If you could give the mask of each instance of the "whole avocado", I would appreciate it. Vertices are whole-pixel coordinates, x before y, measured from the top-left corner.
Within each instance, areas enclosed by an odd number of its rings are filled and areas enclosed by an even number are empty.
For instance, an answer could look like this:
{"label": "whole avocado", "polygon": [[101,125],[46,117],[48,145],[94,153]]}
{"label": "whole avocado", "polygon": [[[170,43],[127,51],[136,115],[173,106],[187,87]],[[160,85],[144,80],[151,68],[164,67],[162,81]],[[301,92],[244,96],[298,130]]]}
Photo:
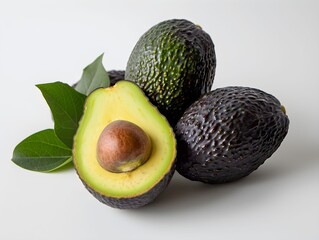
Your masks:
{"label": "whole avocado", "polygon": [[174,126],[188,106],[196,100],[203,94],[211,90],[214,78],[216,65],[216,59],[213,41],[207,33],[199,26],[185,19],[172,19],[160,23],[154,26],[150,29],[139,39],[130,56],[127,65],[125,73],[125,80],[129,80],[135,82],[146,94],[153,104],[157,106],[161,113],[165,115],[171,124]]}
{"label": "whole avocado", "polygon": [[207,183],[220,183],[233,181],[248,175],[255,170],[276,151],[287,134],[289,125],[289,121],[284,108],[274,96],[257,89],[245,87],[226,87],[217,89],[205,95],[200,99],[191,105],[185,112],[176,126],[175,131],[177,142],[177,171],[182,175],[190,180],[199,181]]}

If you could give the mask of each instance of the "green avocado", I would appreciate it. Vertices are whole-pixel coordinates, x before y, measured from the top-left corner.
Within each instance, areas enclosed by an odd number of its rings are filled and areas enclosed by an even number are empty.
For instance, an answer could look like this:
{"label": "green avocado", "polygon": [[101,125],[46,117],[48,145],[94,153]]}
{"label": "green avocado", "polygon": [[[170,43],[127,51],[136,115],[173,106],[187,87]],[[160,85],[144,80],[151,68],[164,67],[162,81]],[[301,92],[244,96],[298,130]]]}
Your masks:
{"label": "green avocado", "polygon": [[190,180],[199,181],[207,183],[220,183],[233,181],[248,175],[255,170],[276,151],[287,134],[289,125],[289,120],[284,108],[274,96],[257,89],[245,87],[226,87],[217,89],[203,96],[197,101],[192,104],[185,112],[176,126],[175,131],[177,142],[177,171],[182,175]]}
{"label": "green avocado", "polygon": [[138,40],[129,58],[125,73],[125,79],[135,82],[145,93],[154,105],[157,106],[161,113],[165,115],[171,124],[174,126],[186,108],[203,94],[211,90],[214,78],[216,65],[216,59],[213,41],[209,35],[199,26],[185,19],[174,19],[161,22],[150,29]]}
{"label": "green avocado", "polygon": [[89,192],[102,202],[114,208],[138,208],[151,202],[165,189],[171,179],[175,169],[176,143],[173,130],[164,116],[152,105],[139,87],[130,81],[118,81],[113,87],[97,89],[88,96],[85,106],[84,112],[74,139],[73,156],[74,165],[78,175]]}

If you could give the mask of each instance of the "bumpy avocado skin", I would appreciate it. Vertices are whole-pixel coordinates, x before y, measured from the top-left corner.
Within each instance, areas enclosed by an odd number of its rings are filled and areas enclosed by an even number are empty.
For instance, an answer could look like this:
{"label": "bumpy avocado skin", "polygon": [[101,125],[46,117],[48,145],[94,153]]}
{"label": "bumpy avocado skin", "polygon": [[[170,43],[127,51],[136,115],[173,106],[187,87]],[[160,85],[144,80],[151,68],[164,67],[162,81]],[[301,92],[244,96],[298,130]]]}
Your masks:
{"label": "bumpy avocado skin", "polygon": [[108,73],[110,80],[110,86],[116,85],[115,84],[119,81],[124,80],[125,75],[125,71],[123,70],[112,70],[108,71]]}
{"label": "bumpy avocado skin", "polygon": [[244,87],[227,87],[217,89],[207,94],[190,106],[183,115],[176,127],[175,131],[177,142],[177,171],[182,175],[190,180],[199,181],[207,183],[220,183],[233,181],[248,175],[255,170],[276,151],[287,134],[289,125],[289,120],[279,101],[273,96],[257,89]]}
{"label": "bumpy avocado skin", "polygon": [[176,161],[175,161],[172,166],[171,170],[153,187],[148,191],[141,195],[135,197],[129,198],[117,198],[106,196],[100,193],[95,191],[94,189],[87,185],[87,183],[80,178],[82,182],[86,188],[96,199],[105,204],[111,207],[121,209],[134,209],[142,207],[153,202],[166,188],[171,180],[172,177],[175,171]]}
{"label": "bumpy avocado skin", "polygon": [[139,39],[130,56],[127,65],[125,75],[125,80],[130,80],[136,83],[145,93],[154,105],[157,106],[161,113],[165,115],[173,127],[179,119],[186,108],[203,94],[211,90],[215,74],[216,63],[216,59],[213,41],[207,33],[198,26],[187,20],[181,19],[174,19],[162,22],[154,26],[150,29]]}

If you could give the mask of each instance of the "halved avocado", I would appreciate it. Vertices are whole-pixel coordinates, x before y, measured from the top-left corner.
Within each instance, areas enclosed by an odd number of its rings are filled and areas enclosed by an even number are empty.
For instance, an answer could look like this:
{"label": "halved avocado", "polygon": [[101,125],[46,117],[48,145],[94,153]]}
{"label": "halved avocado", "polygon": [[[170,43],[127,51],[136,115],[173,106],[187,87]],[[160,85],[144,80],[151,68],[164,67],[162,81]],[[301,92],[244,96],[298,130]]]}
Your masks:
{"label": "halved avocado", "polygon": [[[175,169],[176,145],[174,133],[165,117],[152,105],[139,87],[132,82],[124,81],[119,81],[114,86],[96,90],[89,95],[86,102],[84,112],[74,139],[73,157],[74,165],[79,176],[86,188],[100,201],[112,207],[119,208],[137,208],[145,205],[153,201],[166,187],[171,179]],[[139,128],[149,137],[151,146],[150,152],[146,155],[148,158],[133,169],[134,170],[115,172],[102,166],[99,158],[107,157],[108,153],[101,153],[98,149],[99,142],[108,127],[117,122],[122,122],[131,123]],[[119,125],[120,132],[125,130]]]}

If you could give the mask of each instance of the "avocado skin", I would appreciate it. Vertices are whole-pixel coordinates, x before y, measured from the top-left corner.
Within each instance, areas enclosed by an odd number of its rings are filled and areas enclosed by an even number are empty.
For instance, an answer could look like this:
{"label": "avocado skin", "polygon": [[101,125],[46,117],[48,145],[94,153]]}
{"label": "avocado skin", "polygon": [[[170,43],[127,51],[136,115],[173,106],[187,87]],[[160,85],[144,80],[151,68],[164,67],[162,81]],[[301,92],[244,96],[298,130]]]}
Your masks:
{"label": "avocado skin", "polygon": [[[107,71],[110,81],[110,86],[116,85],[115,84],[115,83],[121,80],[124,80],[125,71],[123,70],[109,70],[111,71]],[[77,82],[73,84],[72,87],[75,88],[78,83],[79,82]]]}
{"label": "avocado skin", "polygon": [[217,89],[205,95],[189,107],[185,112],[175,128],[175,132],[177,141],[177,170],[180,174],[189,179],[195,181],[200,181],[206,183],[221,183],[234,181],[248,175],[255,170],[276,151],[288,132],[289,122],[288,116],[283,112],[280,102],[273,96],[257,89],[245,87],[227,87]]}
{"label": "avocado skin", "polygon": [[115,85],[118,81],[123,80],[124,80],[125,75],[125,71],[123,70],[111,70],[107,72],[109,76],[110,80],[110,86],[111,86]]}
{"label": "avocado skin", "polygon": [[121,209],[134,209],[142,207],[152,202],[165,190],[172,178],[175,171],[176,161],[177,160],[175,160],[172,166],[172,167],[159,182],[148,191],[143,194],[136,197],[128,198],[118,198],[106,196],[102,194],[97,192],[92,188],[84,181],[81,178],[79,174],[78,175],[87,190],[98,200],[104,204],[105,204],[111,207]]}
{"label": "avocado skin", "polygon": [[188,106],[196,100],[203,94],[211,90],[215,74],[216,63],[216,59],[213,41],[207,33],[203,31],[200,27],[185,19],[172,19],[160,23],[154,26],[150,29],[139,39],[130,56],[127,65],[124,79],[134,81],[145,93],[154,105],[157,106],[161,113],[167,117],[172,126],[174,126]]}

